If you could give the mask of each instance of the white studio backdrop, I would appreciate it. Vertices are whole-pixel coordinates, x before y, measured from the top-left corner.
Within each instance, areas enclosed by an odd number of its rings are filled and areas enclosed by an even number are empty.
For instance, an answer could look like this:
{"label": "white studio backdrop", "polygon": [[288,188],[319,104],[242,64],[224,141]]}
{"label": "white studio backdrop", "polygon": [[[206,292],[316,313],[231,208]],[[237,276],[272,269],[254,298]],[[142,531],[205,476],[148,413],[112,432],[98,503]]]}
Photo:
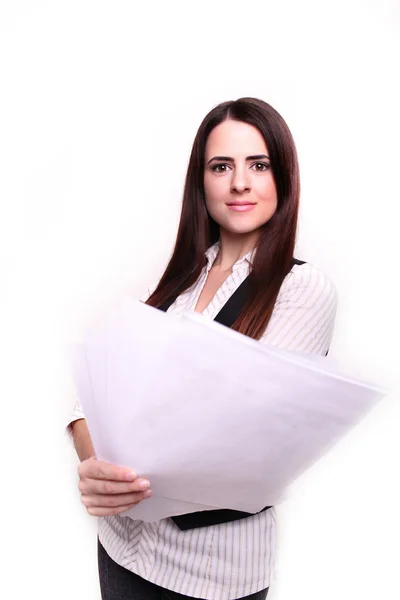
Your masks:
{"label": "white studio backdrop", "polygon": [[2,543],[8,564],[2,579],[9,599],[29,597],[94,600],[100,598],[96,558],[96,519],[87,515],[78,495],[77,458],[63,431],[69,412],[68,389],[61,386],[58,343],[123,292],[139,298],[160,277],[173,249],[186,169],[193,138],[205,114],[219,102],[244,96],[262,97],[282,114],[293,133],[299,154],[302,188],[297,256],[317,265],[334,280],[340,296],[337,323],[331,353],[360,376],[391,388],[388,398],[300,482],[289,501],[278,507],[278,550],[276,577],[269,594],[271,600],[399,598],[398,566],[400,529],[397,458],[400,454],[397,364],[399,327],[396,242],[398,235],[399,93],[396,76],[399,56],[399,3],[394,1],[282,2],[227,3],[96,1],[16,1],[0,4],[0,144],[1,184],[0,255],[1,277],[0,314],[3,471]]}

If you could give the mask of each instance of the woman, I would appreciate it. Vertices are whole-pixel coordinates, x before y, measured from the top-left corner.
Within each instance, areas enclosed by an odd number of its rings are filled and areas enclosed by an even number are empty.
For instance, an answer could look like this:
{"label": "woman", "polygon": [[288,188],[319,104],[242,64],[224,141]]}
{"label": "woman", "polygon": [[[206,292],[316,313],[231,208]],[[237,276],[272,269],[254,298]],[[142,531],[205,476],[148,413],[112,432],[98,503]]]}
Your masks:
{"label": "woman", "polygon": [[[174,252],[160,281],[146,303],[175,314],[187,309],[198,312],[208,319],[213,319],[244,282],[248,282],[247,294],[232,328],[264,343],[312,355],[327,354],[332,335],[337,299],[333,283],[317,268],[307,263],[293,262],[300,190],[296,150],[290,131],[279,113],[266,103],[252,97],[219,104],[208,113],[201,124],[194,141],[186,178],[181,216]],[[144,481],[124,468],[96,460],[84,418],[78,403],[72,418],[75,447],[81,460],[79,470],[82,501],[91,515],[99,516],[98,560],[102,597],[108,600],[119,598],[201,598],[211,600],[228,600],[242,598],[265,599],[270,585],[275,549],[275,511],[273,506],[254,515],[228,513],[223,520],[217,515],[216,522],[196,523],[186,529],[170,518],[150,523],[120,517],[120,513],[151,495],[151,482]]]}

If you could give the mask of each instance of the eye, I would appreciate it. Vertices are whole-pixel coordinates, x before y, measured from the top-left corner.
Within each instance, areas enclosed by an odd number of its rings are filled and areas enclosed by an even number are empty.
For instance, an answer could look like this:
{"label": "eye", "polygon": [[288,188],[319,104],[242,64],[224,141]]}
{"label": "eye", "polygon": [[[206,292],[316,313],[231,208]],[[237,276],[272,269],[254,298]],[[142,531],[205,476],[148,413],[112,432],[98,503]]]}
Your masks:
{"label": "eye", "polygon": [[252,164],[252,168],[255,166],[259,166],[263,168],[258,169],[258,168],[254,170],[261,172],[266,171],[270,168],[270,165],[267,163],[259,162]]}
{"label": "eye", "polygon": [[[219,163],[214,165],[211,168],[212,171],[218,173],[222,173],[226,172],[226,167],[230,168],[228,167],[230,166],[225,163]],[[224,170],[216,170],[220,168],[220,167],[224,167]]]}

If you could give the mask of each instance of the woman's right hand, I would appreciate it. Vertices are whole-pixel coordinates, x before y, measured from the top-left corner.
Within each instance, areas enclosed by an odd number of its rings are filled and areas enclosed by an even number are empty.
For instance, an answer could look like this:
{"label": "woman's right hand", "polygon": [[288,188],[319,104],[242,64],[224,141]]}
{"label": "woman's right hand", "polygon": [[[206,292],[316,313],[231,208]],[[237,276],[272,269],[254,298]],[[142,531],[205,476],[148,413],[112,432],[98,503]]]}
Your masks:
{"label": "woman's right hand", "polygon": [[97,516],[105,516],[117,514],[127,510],[152,495],[149,481],[138,477],[136,473],[128,468],[115,465],[105,461],[99,461],[93,456],[79,463],[78,472],[80,480],[79,487],[81,494],[81,500],[90,515]]}

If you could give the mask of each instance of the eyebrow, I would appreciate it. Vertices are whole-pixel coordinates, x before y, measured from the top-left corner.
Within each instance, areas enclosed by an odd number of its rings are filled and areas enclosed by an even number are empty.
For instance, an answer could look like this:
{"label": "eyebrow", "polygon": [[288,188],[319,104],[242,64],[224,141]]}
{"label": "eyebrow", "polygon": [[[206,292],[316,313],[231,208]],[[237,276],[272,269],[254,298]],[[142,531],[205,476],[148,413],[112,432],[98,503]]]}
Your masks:
{"label": "eyebrow", "polygon": [[[234,158],[226,156],[215,156],[209,160],[207,164],[208,164],[215,160],[222,160],[234,162]],[[262,154],[258,154],[260,155],[253,155],[246,157],[245,161],[260,159],[265,158],[269,159],[268,155]]]}

